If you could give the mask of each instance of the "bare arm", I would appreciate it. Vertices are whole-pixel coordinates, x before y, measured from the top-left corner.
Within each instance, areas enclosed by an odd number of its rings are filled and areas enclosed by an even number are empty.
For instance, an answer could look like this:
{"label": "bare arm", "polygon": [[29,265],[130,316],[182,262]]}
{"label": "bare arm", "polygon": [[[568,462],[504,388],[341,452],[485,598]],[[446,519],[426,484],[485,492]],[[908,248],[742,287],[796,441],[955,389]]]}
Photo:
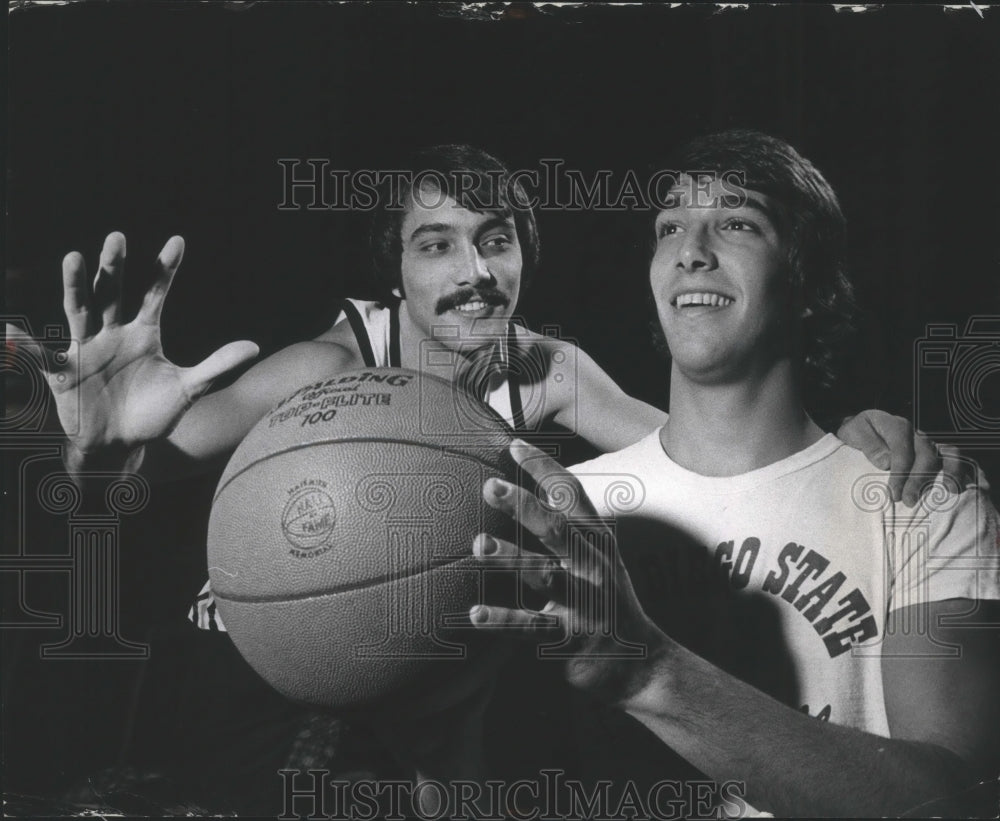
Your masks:
{"label": "bare arm", "polygon": [[255,365],[229,387],[202,397],[186,412],[169,436],[147,445],[140,472],[155,479],[170,479],[193,473],[228,456],[256,423],[282,398],[309,381],[320,380],[358,365],[356,354],[344,346],[329,342],[304,342],[289,346]]}
{"label": "bare arm", "polygon": [[556,381],[551,378],[547,387],[551,393],[555,410],[553,420],[558,424],[576,433],[603,452],[619,450],[637,441],[665,422],[668,416],[664,411],[626,394],[586,352],[568,343],[560,343],[566,356],[575,366],[572,371],[576,377]]}
{"label": "bare arm", "polygon": [[[886,669],[883,677],[892,739],[808,717],[727,674],[668,639],[662,643],[647,675],[650,683],[621,705],[685,758],[716,781],[734,780],[747,783],[747,799],[756,807],[779,815],[896,816],[942,798],[957,796],[978,778],[994,776],[999,766],[995,733],[1000,714],[994,694],[1000,683],[994,637],[988,639],[985,630],[951,630],[950,640],[959,642],[963,656],[949,659],[899,658],[916,639],[888,634],[884,643]],[[933,602],[929,615],[935,623],[940,614],[972,607],[970,601]]]}
{"label": "bare arm", "polygon": [[165,358],[160,339],[160,316],[171,284],[183,258],[184,242],[179,236],[169,239],[155,262],[155,275],[137,315],[127,323],[122,316],[121,297],[126,255],[125,236],[115,232],[106,238],[95,277],[89,280],[83,257],[74,251],[63,262],[64,308],[74,345],[64,354],[55,354],[12,325],[5,328],[8,344],[18,344],[34,354],[52,390],[62,426],[69,433],[63,453],[68,470],[77,477],[89,470],[141,471],[163,479],[194,472],[232,451],[260,417],[280,398],[304,383],[359,364],[347,333],[335,329],[323,335],[326,341],[296,344],[257,364],[229,388],[204,396],[215,378],[257,356],[257,346],[247,341],[228,344],[194,367],[179,367]]}
{"label": "bare arm", "polygon": [[[604,452],[619,450],[635,442],[665,422],[668,416],[664,411],[626,394],[602,368],[582,349],[565,342],[560,343],[568,361],[573,363],[574,378],[557,381],[550,379],[547,387],[553,397],[554,421],[577,434]],[[902,500],[912,507],[940,469],[954,481],[956,490],[976,481],[976,469],[971,460],[962,459],[954,448],[938,447],[927,437],[916,431],[908,420],[879,410],[866,410],[845,420],[836,434],[847,444],[863,452],[875,466],[891,471],[890,490],[894,500]]]}
{"label": "bare arm", "polygon": [[[861,816],[895,815],[958,792],[1000,769],[1000,753],[995,730],[1000,714],[994,693],[1000,685],[996,630],[976,629],[939,631],[938,637],[961,645],[961,657],[945,659],[906,659],[920,638],[890,629],[883,645],[886,657],[883,679],[891,739],[817,720],[784,705],[697,656],[663,633],[643,611],[610,534],[595,518],[578,484],[576,494],[566,494],[565,483],[576,484],[572,476],[533,447],[515,443],[510,452],[543,489],[553,481],[573,509],[553,512],[525,490],[496,479],[485,483],[483,495],[488,504],[514,517],[560,559],[558,569],[578,594],[572,598],[550,583],[552,561],[497,539],[477,539],[473,552],[485,561],[521,568],[526,583],[554,597],[541,612],[477,606],[470,615],[476,627],[505,627],[529,636],[570,637],[576,652],[565,668],[568,682],[630,713],[696,767],[715,780],[745,782],[747,800],[757,808],[783,816],[808,815]],[[603,646],[610,635],[648,648],[646,658],[609,658]],[[933,624],[944,614],[970,609],[971,602],[955,600],[924,605]],[[603,528],[597,538],[577,539],[575,553],[567,549],[574,520],[588,519],[588,530]],[[615,602],[604,629],[594,629],[593,601]],[[981,603],[980,623],[996,622],[1000,605]],[[528,556],[549,570],[523,570]],[[915,613],[902,611],[896,617],[912,618]]]}

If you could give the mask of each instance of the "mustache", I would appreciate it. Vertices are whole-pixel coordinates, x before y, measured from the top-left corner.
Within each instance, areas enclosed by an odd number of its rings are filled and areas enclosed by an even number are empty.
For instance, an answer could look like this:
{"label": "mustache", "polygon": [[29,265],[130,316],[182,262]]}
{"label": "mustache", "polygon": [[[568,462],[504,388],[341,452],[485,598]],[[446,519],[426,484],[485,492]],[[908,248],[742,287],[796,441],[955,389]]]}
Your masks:
{"label": "mustache", "polygon": [[495,288],[479,289],[466,288],[458,290],[439,299],[435,306],[436,313],[440,315],[465,303],[477,299],[486,303],[487,305],[505,307],[509,305],[510,300],[504,293]]}

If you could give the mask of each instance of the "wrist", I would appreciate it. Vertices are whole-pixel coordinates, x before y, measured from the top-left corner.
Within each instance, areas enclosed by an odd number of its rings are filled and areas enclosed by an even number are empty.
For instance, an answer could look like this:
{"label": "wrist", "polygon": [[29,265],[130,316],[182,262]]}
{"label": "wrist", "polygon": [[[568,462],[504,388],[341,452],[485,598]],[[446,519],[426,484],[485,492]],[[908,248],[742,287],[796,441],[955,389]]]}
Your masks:
{"label": "wrist", "polygon": [[124,474],[137,472],[144,458],[145,447],[129,448],[118,445],[111,445],[95,451],[83,451],[70,438],[63,442],[62,459],[68,473],[75,475],[86,472],[108,472]]}
{"label": "wrist", "polygon": [[619,701],[620,708],[635,717],[652,714],[662,715],[669,702],[674,683],[675,664],[680,646],[668,636],[658,632],[656,636],[647,643],[647,656],[637,671],[625,697]]}

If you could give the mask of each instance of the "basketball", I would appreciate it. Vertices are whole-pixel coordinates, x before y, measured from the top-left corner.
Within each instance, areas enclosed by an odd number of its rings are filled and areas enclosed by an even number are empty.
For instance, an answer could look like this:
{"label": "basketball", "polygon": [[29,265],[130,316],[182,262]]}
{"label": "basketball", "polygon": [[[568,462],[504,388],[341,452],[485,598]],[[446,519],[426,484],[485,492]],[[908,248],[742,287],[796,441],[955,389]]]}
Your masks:
{"label": "basketball", "polygon": [[250,665],[279,692],[296,701],[332,708],[361,708],[391,697],[396,704],[495,664],[497,639],[472,629],[467,610],[483,598],[483,573],[472,553],[473,536],[483,531],[511,539],[512,522],[482,502],[481,485],[489,477],[515,478],[515,465],[508,452],[510,429],[500,415],[445,380],[403,369],[371,367],[305,385],[279,403],[247,435],[227,465],[215,493],[208,529],[209,573],[219,613],[237,648]]}

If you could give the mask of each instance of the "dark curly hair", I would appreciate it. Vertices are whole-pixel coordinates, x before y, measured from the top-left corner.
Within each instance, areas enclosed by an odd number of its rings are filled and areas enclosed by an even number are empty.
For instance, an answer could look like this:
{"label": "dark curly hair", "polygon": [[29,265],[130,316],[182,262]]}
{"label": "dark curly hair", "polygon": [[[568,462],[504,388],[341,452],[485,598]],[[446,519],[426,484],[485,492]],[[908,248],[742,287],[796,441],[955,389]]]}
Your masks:
{"label": "dark curly hair", "polygon": [[419,149],[403,165],[398,180],[382,186],[372,220],[369,238],[376,283],[383,297],[389,299],[394,288],[402,289],[400,264],[402,253],[401,228],[414,185],[433,184],[441,193],[454,199],[462,207],[476,212],[491,211],[513,218],[522,254],[521,286],[526,285],[539,262],[539,245],[537,224],[526,193],[520,182],[511,178],[510,171],[502,162],[482,149],[462,144],[448,144]]}
{"label": "dark curly hair", "polygon": [[847,276],[847,237],[846,222],[834,190],[816,167],[785,141],[753,130],[736,129],[697,138],[686,144],[670,156],[663,168],[743,175],[745,188],[765,194],[775,200],[779,210],[779,230],[786,241],[788,252],[788,269],[803,317],[799,342],[802,383],[806,407],[813,407],[828,394],[836,380],[839,360],[853,331],[856,306],[852,285]]}

